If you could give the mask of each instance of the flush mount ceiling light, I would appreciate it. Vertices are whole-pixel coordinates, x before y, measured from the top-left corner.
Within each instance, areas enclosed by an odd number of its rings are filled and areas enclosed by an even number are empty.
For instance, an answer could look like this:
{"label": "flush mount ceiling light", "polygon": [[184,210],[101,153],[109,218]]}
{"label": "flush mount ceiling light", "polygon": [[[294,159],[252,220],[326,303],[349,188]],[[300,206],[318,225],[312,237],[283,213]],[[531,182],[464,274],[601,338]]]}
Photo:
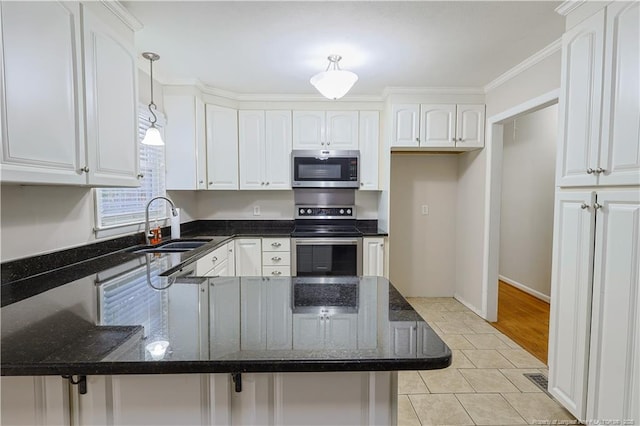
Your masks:
{"label": "flush mount ceiling light", "polygon": [[150,79],[151,85],[150,96],[151,98],[149,106],[149,110],[152,116],[150,119],[151,125],[147,130],[145,136],[142,141],[143,144],[155,146],[160,146],[164,145],[161,135],[158,129],[155,125],[157,121],[157,117],[154,111],[157,108],[153,100],[153,62],[159,59],[160,55],[150,52],[145,52],[141,55],[150,61]]}
{"label": "flush mount ceiling light", "polygon": [[330,55],[328,58],[329,64],[326,70],[315,75],[310,79],[310,83],[325,97],[334,100],[341,98],[349,91],[358,79],[358,76],[352,72],[340,69],[339,62],[342,58],[340,55]]}

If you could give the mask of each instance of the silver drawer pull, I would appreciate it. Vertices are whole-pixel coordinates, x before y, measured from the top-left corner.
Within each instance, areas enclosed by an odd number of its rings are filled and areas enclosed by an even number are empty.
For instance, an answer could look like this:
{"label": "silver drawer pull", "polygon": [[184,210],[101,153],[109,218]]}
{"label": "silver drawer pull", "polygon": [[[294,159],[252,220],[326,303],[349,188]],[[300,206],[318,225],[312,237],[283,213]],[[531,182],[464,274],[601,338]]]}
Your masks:
{"label": "silver drawer pull", "polygon": [[282,260],[282,258],[280,257],[275,256],[271,258],[271,260],[277,262]]}
{"label": "silver drawer pull", "polygon": [[212,259],[212,262],[216,262],[218,260],[217,257],[214,256]]}
{"label": "silver drawer pull", "polygon": [[581,209],[588,209],[589,207],[589,205],[585,203],[582,203],[581,205]]}
{"label": "silver drawer pull", "polygon": [[280,271],[275,270],[277,271],[272,271],[272,273],[270,274],[277,276],[281,275],[283,273]]}
{"label": "silver drawer pull", "polygon": [[282,244],[278,242],[275,242],[271,243],[272,246],[278,248],[279,246],[280,248]]}

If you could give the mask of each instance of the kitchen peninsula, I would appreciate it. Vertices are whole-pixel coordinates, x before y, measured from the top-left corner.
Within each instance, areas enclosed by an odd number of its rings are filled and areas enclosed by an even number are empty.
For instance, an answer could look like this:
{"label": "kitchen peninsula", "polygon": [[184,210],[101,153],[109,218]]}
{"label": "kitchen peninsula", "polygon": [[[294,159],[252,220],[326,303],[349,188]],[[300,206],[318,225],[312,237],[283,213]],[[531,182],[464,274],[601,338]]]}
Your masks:
{"label": "kitchen peninsula", "polygon": [[381,277],[198,277],[185,272],[198,259],[229,240],[221,237],[190,253],[142,254],[120,251],[106,256],[100,261],[109,266],[28,297],[19,297],[20,290],[13,289],[13,302],[2,307],[2,385],[12,393],[3,397],[3,418],[26,422],[36,414],[41,424],[307,424],[396,424],[397,370],[446,368],[451,362],[451,351],[388,281]]}

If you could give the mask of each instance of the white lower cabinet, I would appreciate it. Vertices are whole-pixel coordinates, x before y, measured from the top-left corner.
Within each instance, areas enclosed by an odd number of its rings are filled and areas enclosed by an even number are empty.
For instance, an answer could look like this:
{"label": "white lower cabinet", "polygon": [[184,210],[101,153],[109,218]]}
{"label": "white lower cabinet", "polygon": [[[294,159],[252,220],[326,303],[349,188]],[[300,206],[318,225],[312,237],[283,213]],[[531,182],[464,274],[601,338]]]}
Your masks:
{"label": "white lower cabinet", "polygon": [[320,349],[355,349],[357,345],[358,319],[357,314],[338,313],[334,314],[293,314],[293,349],[313,350]]}
{"label": "white lower cabinet", "polygon": [[39,425],[70,425],[69,388],[68,381],[58,376],[3,376],[0,380],[2,390],[1,397],[0,424],[7,425],[22,425],[26,426]]}
{"label": "white lower cabinet", "polygon": [[290,242],[290,238],[262,238],[262,276],[291,276],[291,263]]}
{"label": "white lower cabinet", "polygon": [[640,273],[640,194],[638,190],[610,191],[603,190],[596,192],[585,191],[579,192],[559,191],[556,197],[550,328],[549,369],[549,390],[577,419],[640,419],[640,352],[638,348],[640,340],[640,286],[638,280]]}
{"label": "white lower cabinet", "polygon": [[265,285],[265,281],[270,278],[255,277],[241,278],[241,290],[242,296],[240,342],[242,350],[283,350],[292,349],[292,313],[290,301],[290,282],[286,280],[272,280]]}
{"label": "white lower cabinet", "polygon": [[235,246],[234,241],[230,241],[206,255],[196,261],[196,276],[235,276]]}
{"label": "white lower cabinet", "polygon": [[363,240],[363,276],[385,276],[385,237],[365,237]]}
{"label": "white lower cabinet", "polygon": [[259,238],[241,238],[235,240],[235,275],[240,277],[247,276],[262,276],[262,240]]}

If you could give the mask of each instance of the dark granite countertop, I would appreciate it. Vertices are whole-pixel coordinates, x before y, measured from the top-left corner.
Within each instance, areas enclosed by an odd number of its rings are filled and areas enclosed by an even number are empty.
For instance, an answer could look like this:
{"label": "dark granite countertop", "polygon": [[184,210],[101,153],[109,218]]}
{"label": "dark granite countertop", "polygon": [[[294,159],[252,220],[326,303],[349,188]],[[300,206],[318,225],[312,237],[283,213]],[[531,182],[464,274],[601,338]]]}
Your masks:
{"label": "dark granite countertop", "polygon": [[299,278],[235,277],[169,279],[159,274],[173,263],[169,254],[150,259],[149,264],[132,261],[91,275],[2,308],[1,375],[60,375],[246,372],[329,371],[378,371],[445,368],[451,363],[451,351],[387,280],[380,277]]}

